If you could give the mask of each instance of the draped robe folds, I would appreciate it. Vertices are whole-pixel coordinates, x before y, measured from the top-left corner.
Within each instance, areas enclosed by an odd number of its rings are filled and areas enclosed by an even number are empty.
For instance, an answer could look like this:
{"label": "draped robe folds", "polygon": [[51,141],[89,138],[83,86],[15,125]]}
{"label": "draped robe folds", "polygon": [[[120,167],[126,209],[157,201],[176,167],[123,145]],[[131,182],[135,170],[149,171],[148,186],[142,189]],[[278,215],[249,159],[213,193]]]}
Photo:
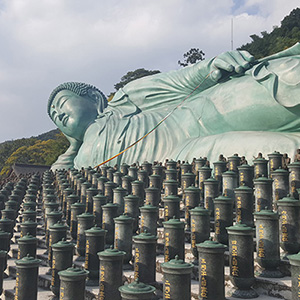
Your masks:
{"label": "draped robe folds", "polygon": [[200,62],[192,66],[175,71],[153,75],[133,81],[118,91],[103,113],[89,127],[86,132],[81,146],[74,160],[74,167],[79,168],[89,166],[95,166],[117,154],[144,135],[180,103],[185,100],[157,129],[136,145],[112,161],[111,164],[126,162],[130,163],[138,161],[162,161],[167,158],[172,159],[191,160],[195,157],[206,156],[210,160],[215,161],[221,152],[227,157],[235,153],[246,156],[249,162],[259,152],[266,154],[275,150],[292,156],[300,143],[300,108],[299,104],[300,86],[300,47],[298,43],[292,48],[264,59],[240,76],[228,76],[219,83],[214,82],[209,75],[213,59],[207,62]]}

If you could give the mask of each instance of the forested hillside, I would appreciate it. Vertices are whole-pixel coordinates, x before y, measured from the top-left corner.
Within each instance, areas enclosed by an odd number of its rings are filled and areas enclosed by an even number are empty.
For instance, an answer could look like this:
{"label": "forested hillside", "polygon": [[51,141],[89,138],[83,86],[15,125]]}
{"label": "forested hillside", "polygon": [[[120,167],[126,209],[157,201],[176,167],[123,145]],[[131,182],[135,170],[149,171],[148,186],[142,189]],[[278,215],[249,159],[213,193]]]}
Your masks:
{"label": "forested hillside", "polygon": [[281,22],[281,27],[275,27],[272,32],[268,33],[265,31],[261,32],[260,36],[256,34],[251,35],[252,42],[246,44],[237,49],[242,50],[246,50],[257,58],[265,57],[283,50],[288,48],[292,46],[296,43],[300,41],[300,7],[292,11],[289,16],[286,16]]}
{"label": "forested hillside", "polygon": [[0,176],[3,177],[7,176],[9,174],[11,166],[15,163],[24,163],[42,165],[50,165],[55,162],[58,156],[64,152],[65,152],[69,145],[69,143],[62,133],[57,129],[40,135],[35,137],[28,138],[24,138],[5,142],[0,144]]}

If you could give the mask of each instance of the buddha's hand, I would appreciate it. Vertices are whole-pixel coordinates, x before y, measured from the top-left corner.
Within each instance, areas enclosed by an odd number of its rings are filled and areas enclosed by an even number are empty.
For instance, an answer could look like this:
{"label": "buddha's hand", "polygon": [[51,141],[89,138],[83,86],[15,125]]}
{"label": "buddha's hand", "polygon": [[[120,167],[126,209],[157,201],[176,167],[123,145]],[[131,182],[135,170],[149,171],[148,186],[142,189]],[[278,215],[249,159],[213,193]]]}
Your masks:
{"label": "buddha's hand", "polygon": [[247,70],[251,67],[255,59],[251,54],[246,51],[240,51],[236,50],[234,51],[225,52],[219,55],[213,60],[212,65],[212,72],[210,76],[213,80],[217,81],[229,75],[243,74]]}

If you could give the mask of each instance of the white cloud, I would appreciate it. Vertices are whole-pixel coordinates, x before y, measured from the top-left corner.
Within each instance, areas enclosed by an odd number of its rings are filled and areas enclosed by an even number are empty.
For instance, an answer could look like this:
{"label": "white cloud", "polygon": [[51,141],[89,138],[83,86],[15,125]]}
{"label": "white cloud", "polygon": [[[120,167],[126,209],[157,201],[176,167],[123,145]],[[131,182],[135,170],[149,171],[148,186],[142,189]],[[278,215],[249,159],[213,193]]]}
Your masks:
{"label": "white cloud", "polygon": [[[249,35],[266,30],[271,32],[273,25],[280,25],[280,21],[298,5],[298,0],[274,0],[270,1],[250,0],[216,0],[212,2],[207,0],[154,0],[150,1],[138,0],[112,0],[108,1],[78,0],[0,0],[0,109],[1,113],[0,128],[6,128],[0,132],[0,141],[39,134],[54,127],[46,115],[46,104],[48,96],[54,87],[63,81],[82,81],[95,84],[107,94],[113,90],[113,86],[127,71],[142,67],[164,71],[178,68],[177,61],[182,58],[182,54],[192,47],[202,48],[208,58],[230,49],[230,30],[231,18],[234,17],[234,46],[237,47],[250,41]],[[13,125],[8,126],[12,121],[12,115],[14,115]]]}

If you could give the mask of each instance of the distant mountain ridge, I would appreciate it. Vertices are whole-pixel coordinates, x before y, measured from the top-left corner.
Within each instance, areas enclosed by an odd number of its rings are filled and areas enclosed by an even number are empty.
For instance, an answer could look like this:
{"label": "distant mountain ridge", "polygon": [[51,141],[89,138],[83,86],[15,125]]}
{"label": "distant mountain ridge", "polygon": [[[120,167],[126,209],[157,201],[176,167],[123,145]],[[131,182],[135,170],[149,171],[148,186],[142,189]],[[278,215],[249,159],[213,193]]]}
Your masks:
{"label": "distant mountain ridge", "polygon": [[31,138],[45,141],[51,139],[55,139],[55,136],[58,134],[60,134],[60,130],[57,128],[41,134],[36,136],[32,136],[28,138],[23,138],[12,140],[8,140],[0,143],[0,149],[4,144],[8,144],[13,143],[19,140],[30,139],[32,139]]}
{"label": "distant mountain ridge", "polygon": [[61,133],[61,131],[57,128],[58,129],[54,129],[49,131],[45,133],[43,133],[37,136],[33,136],[32,138],[35,138],[39,140],[45,141],[51,139],[56,139],[56,135]]}

